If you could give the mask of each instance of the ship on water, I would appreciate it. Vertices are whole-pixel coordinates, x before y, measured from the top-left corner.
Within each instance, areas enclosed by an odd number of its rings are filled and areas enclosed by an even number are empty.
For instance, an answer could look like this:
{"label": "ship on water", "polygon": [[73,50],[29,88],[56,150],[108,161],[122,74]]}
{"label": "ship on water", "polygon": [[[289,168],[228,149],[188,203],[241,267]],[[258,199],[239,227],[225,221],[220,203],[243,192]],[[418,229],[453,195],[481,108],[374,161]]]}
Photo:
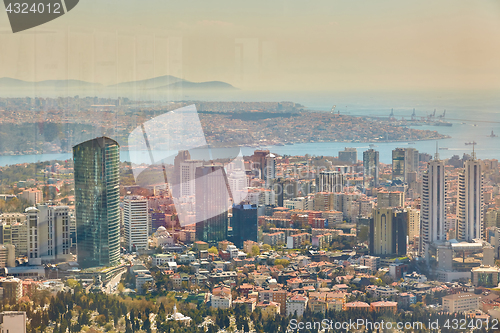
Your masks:
{"label": "ship on water", "polygon": [[445,126],[449,127],[453,126],[453,124],[449,122],[439,121],[436,122],[432,125],[437,126]]}

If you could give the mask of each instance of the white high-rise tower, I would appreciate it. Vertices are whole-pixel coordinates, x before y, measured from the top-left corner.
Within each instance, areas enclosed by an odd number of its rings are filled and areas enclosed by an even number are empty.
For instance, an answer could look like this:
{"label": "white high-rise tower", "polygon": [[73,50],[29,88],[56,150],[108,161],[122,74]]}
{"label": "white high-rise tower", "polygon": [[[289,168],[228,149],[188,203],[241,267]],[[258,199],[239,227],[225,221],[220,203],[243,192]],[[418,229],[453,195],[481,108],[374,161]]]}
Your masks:
{"label": "white high-rise tower", "polygon": [[28,228],[27,250],[28,254],[28,265],[40,265],[46,263],[55,263],[70,260],[72,257],[70,250],[71,243],[69,225],[69,208],[66,206],[56,206],[40,205],[37,207],[30,207],[26,209]]}
{"label": "white high-rise tower", "polygon": [[180,197],[191,196],[195,196],[195,176],[196,168],[201,166],[204,164],[200,161],[194,160],[186,160],[180,164],[180,185],[179,183],[180,191]]}
{"label": "white high-rise tower", "polygon": [[437,152],[434,159],[428,163],[427,168],[422,177],[422,202],[420,216],[421,220],[420,227],[420,252],[423,257],[429,259],[429,249],[432,244],[440,243],[446,241],[446,230],[445,225],[446,221],[445,206],[446,193],[445,170],[445,163],[439,159]]}
{"label": "white high-rise tower", "polygon": [[456,236],[458,241],[470,241],[483,238],[483,212],[484,208],[483,189],[483,183],[482,166],[473,152],[472,159],[465,162],[463,172],[459,174],[458,196],[457,203],[457,231]]}
{"label": "white high-rise tower", "polygon": [[123,217],[124,231],[124,238],[126,246],[129,251],[138,250],[146,250],[148,246],[149,217],[148,210],[148,201],[146,198],[138,196],[129,196],[124,199]]}
{"label": "white high-rise tower", "polygon": [[338,171],[321,171],[319,175],[319,192],[342,192],[344,185],[344,178],[342,173]]}
{"label": "white high-rise tower", "polygon": [[266,182],[266,186],[269,187],[272,185],[272,181],[276,178],[276,155],[275,155],[271,153],[266,156],[265,178]]}

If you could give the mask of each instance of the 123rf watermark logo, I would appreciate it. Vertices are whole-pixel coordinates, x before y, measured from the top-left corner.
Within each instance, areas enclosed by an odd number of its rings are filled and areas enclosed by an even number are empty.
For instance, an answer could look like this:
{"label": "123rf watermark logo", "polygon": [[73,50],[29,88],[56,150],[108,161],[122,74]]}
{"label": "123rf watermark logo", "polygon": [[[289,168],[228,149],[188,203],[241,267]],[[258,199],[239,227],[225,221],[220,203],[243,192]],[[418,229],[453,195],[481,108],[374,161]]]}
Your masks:
{"label": "123rf watermark logo", "polygon": [[293,318],[288,324],[287,332],[299,332],[303,330],[313,330],[329,332],[333,332],[341,330],[349,331],[358,330],[370,330],[374,331],[395,330],[415,330],[438,331],[444,328],[456,331],[466,331],[482,329],[497,331],[500,327],[499,321],[496,319],[465,318],[459,319],[448,319],[440,322],[438,319],[426,322],[394,322],[381,320],[379,321],[371,321],[361,318],[342,322],[325,319],[319,322],[311,322],[299,321]]}
{"label": "123rf watermark logo", "polygon": [[23,31],[35,27],[53,20],[65,14],[74,8],[78,4],[79,0],[3,0],[13,33]]}

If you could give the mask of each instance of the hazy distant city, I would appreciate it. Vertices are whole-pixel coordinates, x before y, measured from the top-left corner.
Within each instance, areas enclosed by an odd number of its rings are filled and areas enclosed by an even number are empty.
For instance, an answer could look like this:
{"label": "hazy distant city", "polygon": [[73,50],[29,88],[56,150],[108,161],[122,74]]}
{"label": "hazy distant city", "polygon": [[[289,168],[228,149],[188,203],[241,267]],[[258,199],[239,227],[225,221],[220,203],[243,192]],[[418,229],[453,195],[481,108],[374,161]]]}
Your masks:
{"label": "hazy distant city", "polygon": [[408,127],[420,123],[446,127],[447,123],[440,118],[420,120],[412,116],[405,122],[396,119],[388,113],[386,117],[358,117],[340,113],[340,110],[328,112],[309,110],[302,105],[291,102],[181,102],[174,103],[137,102],[124,98],[114,99],[81,97],[52,99],[48,98],[0,98],[0,107],[3,116],[0,122],[0,155],[17,155],[70,152],[73,145],[100,135],[115,137],[123,149],[128,150],[127,136],[139,124],[171,110],[190,105],[196,105],[208,143],[214,147],[247,146],[255,147],[259,146],[314,142],[377,142],[410,141],[440,139],[448,137],[435,131],[417,129]]}

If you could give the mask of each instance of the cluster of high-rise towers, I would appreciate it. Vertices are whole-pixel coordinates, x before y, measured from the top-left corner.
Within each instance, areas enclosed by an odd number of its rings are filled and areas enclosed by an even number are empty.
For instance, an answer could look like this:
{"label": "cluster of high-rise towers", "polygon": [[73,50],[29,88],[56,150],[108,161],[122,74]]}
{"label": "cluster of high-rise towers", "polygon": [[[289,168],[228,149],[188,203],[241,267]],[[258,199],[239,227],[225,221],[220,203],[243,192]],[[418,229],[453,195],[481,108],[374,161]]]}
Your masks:
{"label": "cluster of high-rise towers", "polygon": [[[463,170],[459,173],[456,212],[456,226],[450,226],[446,219],[447,185],[445,171],[445,161],[439,159],[439,155],[436,151],[434,158],[428,162],[426,169],[422,175],[419,250],[421,256],[428,259],[430,255],[435,253],[436,247],[453,238],[459,241],[470,242],[484,237],[484,221],[483,174],[481,162],[476,159],[475,153],[472,154],[472,158],[464,162]],[[399,181],[403,183],[409,183],[415,178],[418,171],[419,153],[415,148],[395,148],[392,153],[392,181]],[[379,179],[379,152],[372,149],[363,152],[364,187],[372,186],[377,187]]]}
{"label": "cluster of high-rise towers", "polygon": [[[76,220],[78,261],[81,267],[108,266],[118,264],[120,255],[119,147],[116,141],[105,137],[101,137],[74,146],[75,210]],[[457,222],[452,236],[446,221],[446,208],[447,186],[445,172],[445,164],[436,153],[435,158],[430,161],[422,176],[419,251],[422,257],[428,258],[436,248],[454,236],[457,241],[470,241],[483,238],[484,231],[483,216],[483,183],[482,166],[473,153],[472,159],[464,162],[463,170],[459,173],[457,204]],[[223,201],[215,200],[231,188],[245,188],[246,184],[239,186],[229,186],[227,181],[221,182],[215,171],[224,171],[224,167],[213,165],[203,165],[199,162],[190,160],[189,156],[178,156],[178,160],[173,163],[178,165],[179,196],[196,195],[196,211],[204,214],[196,225],[196,239],[217,242],[228,238],[228,214],[226,210],[217,208]],[[392,181],[407,183],[413,179],[418,171],[419,152],[413,148],[396,148],[392,155]],[[363,179],[365,187],[379,186],[379,152],[369,148],[363,155]],[[262,153],[261,170],[268,182],[274,178],[274,156]],[[245,220],[251,208],[251,218],[256,220],[255,207],[234,206],[236,216],[244,214],[237,219]],[[235,222],[234,234],[239,238],[249,230],[239,230]],[[204,178],[205,186],[193,186],[192,180]],[[256,235],[256,223],[249,223]]]}
{"label": "cluster of high-rise towers", "polygon": [[[113,266],[119,263],[120,253],[120,197],[119,146],[117,142],[107,137],[101,137],[78,144],[73,149],[75,190],[76,237],[78,262],[82,268],[102,266]],[[247,183],[231,186],[227,183],[240,179],[231,176],[227,177],[223,165],[206,165],[201,161],[191,160],[188,151],[180,151],[174,162],[173,184],[172,189],[178,197],[195,197],[196,231],[196,238],[212,244],[228,239],[228,215],[230,196],[234,197],[237,193],[231,193],[231,189],[236,190],[246,187]],[[241,247],[245,239],[257,240],[257,209],[254,205],[242,204],[233,200],[232,240]],[[142,232],[147,247],[147,218],[142,230],[128,230],[125,225],[125,238],[138,237],[137,232]],[[127,208],[123,214],[126,219]]]}
{"label": "cluster of high-rise towers", "polygon": [[[424,173],[422,179],[422,195],[421,218],[420,247],[420,252],[423,257],[428,258],[433,249],[447,240],[447,228],[445,209],[447,191],[445,173],[445,164],[436,153],[435,158],[428,163],[427,169]],[[484,212],[483,183],[483,178],[482,165],[476,158],[475,153],[472,153],[472,159],[465,161],[463,169],[459,174],[456,217],[457,216],[454,235],[457,241],[461,241],[470,242],[477,239],[483,239],[484,233],[484,224],[483,220]]]}

